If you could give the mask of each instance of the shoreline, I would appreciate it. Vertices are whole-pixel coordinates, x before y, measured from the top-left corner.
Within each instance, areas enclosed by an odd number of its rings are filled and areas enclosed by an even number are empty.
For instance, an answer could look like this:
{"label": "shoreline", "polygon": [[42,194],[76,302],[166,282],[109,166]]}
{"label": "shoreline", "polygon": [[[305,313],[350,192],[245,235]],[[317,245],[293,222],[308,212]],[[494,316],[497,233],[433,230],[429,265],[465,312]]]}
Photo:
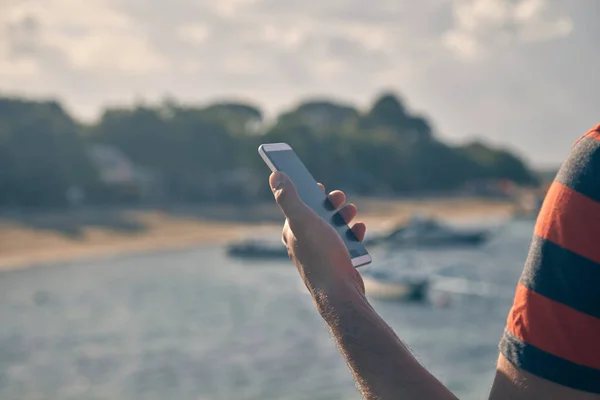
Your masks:
{"label": "shoreline", "polygon": [[[40,213],[25,215],[0,216],[0,271],[17,269],[82,260],[156,251],[176,251],[203,245],[222,245],[230,241],[251,236],[277,235],[283,223],[279,209],[272,203],[250,206],[202,206],[170,209],[165,211],[155,210],[132,210],[120,209],[86,210]],[[443,199],[397,200],[358,199],[359,219],[365,222],[370,230],[386,229],[400,222],[413,213],[418,212],[446,220],[469,218],[508,218],[514,210],[514,205],[507,201],[483,199]]]}

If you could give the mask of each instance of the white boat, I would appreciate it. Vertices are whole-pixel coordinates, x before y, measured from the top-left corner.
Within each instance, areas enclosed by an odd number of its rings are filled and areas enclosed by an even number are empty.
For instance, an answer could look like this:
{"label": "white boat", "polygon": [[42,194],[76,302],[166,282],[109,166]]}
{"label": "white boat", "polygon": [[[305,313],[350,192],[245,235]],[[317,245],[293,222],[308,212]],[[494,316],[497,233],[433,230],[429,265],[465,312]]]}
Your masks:
{"label": "white boat", "polygon": [[484,230],[461,230],[450,227],[433,219],[416,216],[412,218],[409,222],[394,229],[389,232],[371,237],[365,239],[365,245],[387,245],[395,247],[430,247],[453,246],[472,246],[481,244],[489,239],[489,233]]}
{"label": "white boat", "polygon": [[412,276],[394,276],[384,271],[371,271],[362,274],[366,296],[381,300],[398,301],[412,301],[419,302],[426,301],[429,286],[429,282],[426,277]]}

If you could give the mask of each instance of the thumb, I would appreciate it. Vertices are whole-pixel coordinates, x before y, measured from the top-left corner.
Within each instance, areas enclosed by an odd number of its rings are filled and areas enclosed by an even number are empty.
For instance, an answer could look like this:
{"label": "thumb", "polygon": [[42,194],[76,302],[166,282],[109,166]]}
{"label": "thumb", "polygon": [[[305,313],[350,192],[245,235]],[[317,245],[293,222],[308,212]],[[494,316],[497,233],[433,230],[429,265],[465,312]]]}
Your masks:
{"label": "thumb", "polygon": [[274,194],[275,199],[284,214],[289,221],[300,221],[308,216],[310,210],[300,198],[294,184],[287,175],[277,170],[276,172],[272,173],[269,179],[270,186]]}

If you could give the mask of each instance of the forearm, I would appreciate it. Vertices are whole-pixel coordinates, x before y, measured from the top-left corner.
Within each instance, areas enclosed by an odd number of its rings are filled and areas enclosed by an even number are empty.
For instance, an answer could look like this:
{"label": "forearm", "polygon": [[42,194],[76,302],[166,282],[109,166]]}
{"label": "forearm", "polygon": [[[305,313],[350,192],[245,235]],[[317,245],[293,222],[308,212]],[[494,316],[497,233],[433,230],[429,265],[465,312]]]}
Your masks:
{"label": "forearm", "polygon": [[350,288],[342,290],[314,293],[315,302],[320,313],[329,326],[335,340],[366,400],[405,399],[423,399],[436,400],[457,399],[454,395],[424,368],[418,362],[389,326],[385,323],[359,291]]}

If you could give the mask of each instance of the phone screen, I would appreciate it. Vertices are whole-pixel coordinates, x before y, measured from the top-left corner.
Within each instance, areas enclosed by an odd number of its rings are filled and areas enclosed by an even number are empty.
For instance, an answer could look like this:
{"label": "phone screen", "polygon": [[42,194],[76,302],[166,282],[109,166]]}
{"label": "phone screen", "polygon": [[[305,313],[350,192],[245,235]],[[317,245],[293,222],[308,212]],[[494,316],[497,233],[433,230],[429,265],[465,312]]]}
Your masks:
{"label": "phone screen", "polygon": [[277,151],[267,151],[266,154],[277,170],[281,171],[288,175],[295,185],[300,198],[323,219],[331,224],[337,231],[345,243],[351,258],[355,258],[367,255],[368,253],[365,247],[357,238],[344,220],[334,208],[327,198],[326,194],[322,191],[313,177],[300,159],[293,150],[281,150]]}

